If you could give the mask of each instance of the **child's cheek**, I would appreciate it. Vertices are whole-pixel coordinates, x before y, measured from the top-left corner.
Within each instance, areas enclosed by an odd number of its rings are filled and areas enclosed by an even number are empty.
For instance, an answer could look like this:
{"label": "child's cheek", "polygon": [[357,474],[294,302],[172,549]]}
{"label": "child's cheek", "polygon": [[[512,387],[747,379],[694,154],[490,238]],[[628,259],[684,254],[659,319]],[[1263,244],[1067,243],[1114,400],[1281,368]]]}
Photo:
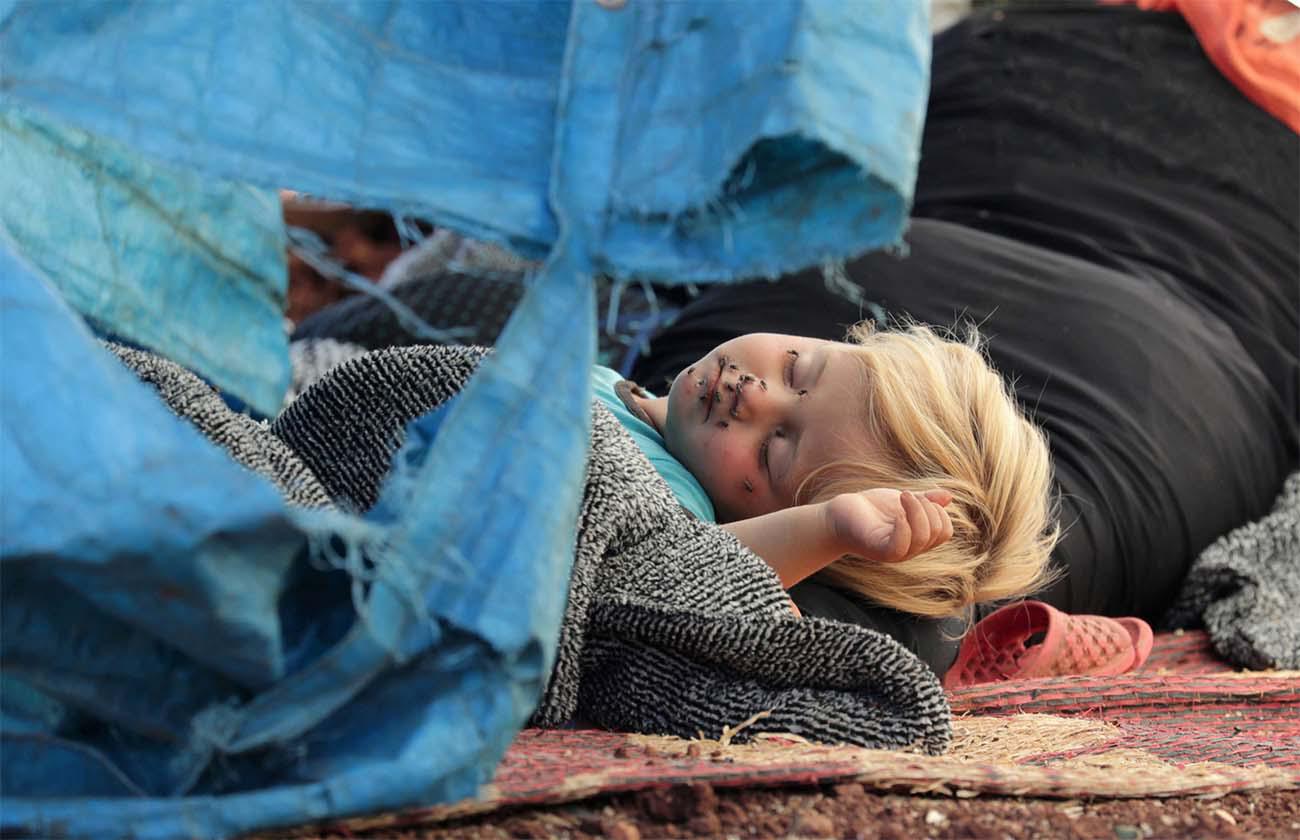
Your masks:
{"label": "child's cheek", "polygon": [[739,485],[752,471],[755,461],[744,441],[740,440],[741,435],[724,432],[716,436],[714,444],[719,455],[718,462],[720,477]]}

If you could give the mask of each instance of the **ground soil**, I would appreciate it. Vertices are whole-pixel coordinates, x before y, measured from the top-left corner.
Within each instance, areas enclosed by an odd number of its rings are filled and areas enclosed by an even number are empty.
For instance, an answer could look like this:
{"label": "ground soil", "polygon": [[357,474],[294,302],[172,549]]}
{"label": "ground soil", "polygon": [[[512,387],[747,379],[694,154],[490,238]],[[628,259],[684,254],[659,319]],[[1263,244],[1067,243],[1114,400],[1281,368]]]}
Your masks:
{"label": "ground soil", "polygon": [[498,813],[429,827],[385,832],[383,836],[411,840],[500,840],[556,838],[560,840],[656,840],[660,838],[850,838],[897,840],[952,838],[1121,840],[1205,838],[1300,838],[1300,791],[1274,791],[1232,794],[1212,798],[1070,801],[1002,797],[946,798],[876,793],[856,783],[807,788],[733,790],[700,784],[591,799],[566,805]]}

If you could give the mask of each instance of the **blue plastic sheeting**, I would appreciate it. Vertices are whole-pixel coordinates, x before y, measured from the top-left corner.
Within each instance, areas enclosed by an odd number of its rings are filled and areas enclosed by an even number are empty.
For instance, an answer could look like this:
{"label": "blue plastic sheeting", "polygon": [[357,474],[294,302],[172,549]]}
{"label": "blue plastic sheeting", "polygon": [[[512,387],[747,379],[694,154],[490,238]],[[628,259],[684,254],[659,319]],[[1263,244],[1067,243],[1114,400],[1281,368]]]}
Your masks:
{"label": "blue plastic sheeting", "polygon": [[[555,209],[548,200],[560,123],[580,127],[575,174],[595,200],[585,210],[592,267],[619,276],[688,282],[777,273],[897,242],[911,197],[928,86],[928,3],[911,0],[764,0],[761,14],[739,14],[732,3],[631,0],[627,4],[389,0],[346,2],[17,3],[0,21],[4,97],[28,102],[149,154],[226,178],[429,215],[434,221],[541,256],[560,235]],[[579,100],[561,94],[576,80],[586,93]]]}
{"label": "blue plastic sheeting", "polygon": [[120,144],[90,135],[27,109],[0,109],[0,223],[9,230],[22,256],[41,268],[66,299],[98,328],[132,343],[159,350],[267,416],[278,412],[290,377],[283,317],[287,280],[280,204],[276,192],[218,179],[144,159]]}
{"label": "blue plastic sheeting", "polygon": [[[1,433],[0,656],[3,660],[0,828],[24,836],[221,837],[254,828],[474,795],[535,704],[550,668],[566,589],[578,483],[569,479],[586,409],[539,393],[530,405],[533,427],[557,422],[572,432],[548,438],[558,454],[548,466],[527,461],[446,463],[448,449],[440,446],[386,489],[381,505],[393,515],[382,525],[345,516],[288,509],[271,484],[240,467],[167,409],[93,338],[37,272],[0,247],[0,275],[6,289],[0,316],[5,372]],[[517,365],[506,362],[472,384],[437,439],[448,442],[488,421],[506,425],[496,377],[520,378]],[[489,469],[518,489],[506,529],[495,515],[496,505],[464,505],[465,470]],[[349,549],[333,569],[311,564],[306,548],[335,536]],[[534,324],[582,316],[561,308],[529,313]],[[523,305],[577,297],[546,288]],[[553,393],[565,396],[582,382],[561,381]],[[550,505],[527,503],[544,486]],[[491,417],[474,417],[473,393]],[[526,422],[519,435],[546,437]],[[563,547],[537,541],[559,533]]]}
{"label": "blue plastic sheeting", "polygon": [[[0,102],[10,123],[76,126],[112,172],[141,172],[148,186],[119,207],[142,243],[149,202],[158,226],[200,230],[174,171],[140,169],[148,158],[217,181],[290,188],[431,217],[549,258],[489,358],[441,421],[427,455],[385,488],[383,522],[287,510],[267,483],[246,473],[169,413],[97,346],[51,289],[68,287],[69,266],[50,259],[67,227],[58,219],[0,235],[3,348],[3,538],[1,825],[18,833],[153,837],[221,836],[252,828],[462,797],[484,781],[538,696],[552,661],[570,563],[588,429],[589,369],[595,354],[592,272],[692,282],[772,273],[898,241],[911,191],[927,84],[926,3],[768,0],[761,16],[738,16],[729,4],[637,0],[627,3],[352,2],[0,3]],[[178,305],[177,285],[192,282],[156,264],[132,280],[155,315],[196,331],[237,323],[255,347],[269,341],[257,296],[223,295],[209,312]],[[233,252],[280,237],[233,203],[208,220]],[[346,572],[317,569],[304,559],[304,544],[326,547]],[[113,274],[99,293],[108,301],[128,292]],[[65,132],[53,147],[88,149]],[[153,346],[176,358],[175,336]],[[115,332],[117,314],[96,324]]]}

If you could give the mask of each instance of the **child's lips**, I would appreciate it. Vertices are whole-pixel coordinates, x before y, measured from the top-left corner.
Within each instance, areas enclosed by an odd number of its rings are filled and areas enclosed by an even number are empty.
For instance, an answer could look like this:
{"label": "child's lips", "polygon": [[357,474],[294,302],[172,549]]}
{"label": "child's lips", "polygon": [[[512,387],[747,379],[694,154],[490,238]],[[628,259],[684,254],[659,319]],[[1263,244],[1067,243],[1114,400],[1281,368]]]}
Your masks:
{"label": "child's lips", "polygon": [[706,383],[704,393],[700,399],[706,402],[706,411],[702,422],[706,423],[709,421],[714,406],[720,402],[718,390],[727,362],[726,358],[724,357],[719,360],[717,373],[712,380]]}

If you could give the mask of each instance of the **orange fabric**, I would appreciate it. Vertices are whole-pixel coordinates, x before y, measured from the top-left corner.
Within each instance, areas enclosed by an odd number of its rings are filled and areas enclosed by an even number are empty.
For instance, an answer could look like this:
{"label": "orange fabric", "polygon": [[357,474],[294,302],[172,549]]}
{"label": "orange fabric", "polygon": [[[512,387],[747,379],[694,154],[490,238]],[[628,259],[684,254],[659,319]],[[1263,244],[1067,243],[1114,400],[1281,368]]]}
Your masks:
{"label": "orange fabric", "polygon": [[1196,34],[1204,50],[1215,66],[1247,96],[1300,134],[1300,8],[1287,0],[1102,0],[1111,3],[1133,2],[1142,9],[1153,11],[1179,11]]}

